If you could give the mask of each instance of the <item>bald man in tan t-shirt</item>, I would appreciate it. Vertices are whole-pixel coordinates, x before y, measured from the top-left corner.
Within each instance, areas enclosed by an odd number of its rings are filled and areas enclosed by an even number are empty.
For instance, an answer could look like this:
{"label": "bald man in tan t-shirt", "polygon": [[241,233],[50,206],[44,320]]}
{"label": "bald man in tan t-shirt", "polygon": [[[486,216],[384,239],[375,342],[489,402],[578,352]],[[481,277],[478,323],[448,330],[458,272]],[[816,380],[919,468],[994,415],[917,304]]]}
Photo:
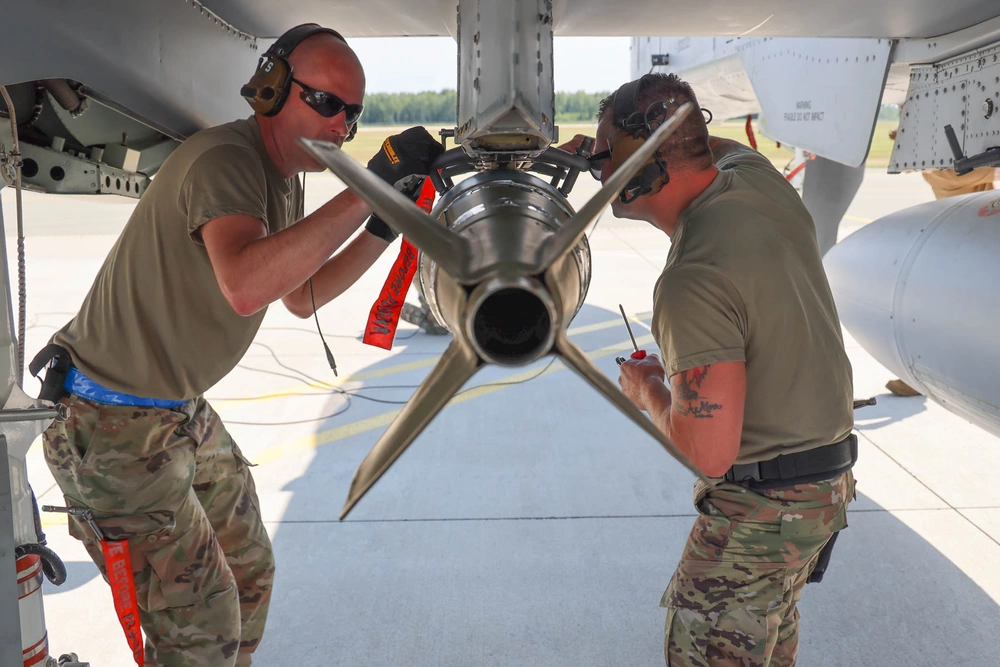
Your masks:
{"label": "bald man in tan t-shirt", "polygon": [[[108,576],[99,539],[128,541],[145,645],[145,665],[249,665],[264,631],[275,562],[246,460],[203,394],[238,363],[256,334],[269,304],[279,300],[295,315],[307,318],[354,283],[386,249],[396,234],[355,193],[344,191],[306,217],[297,173],[325,170],[297,141],[301,137],[343,144],[361,114],[366,80],[356,55],[338,34],[311,24],[288,31],[267,53],[243,96],[253,99],[254,116],[201,131],[185,141],[168,158],[145,193],[101,269],[78,315],[56,334],[31,367],[47,363],[59,400],[70,407],[70,419],[54,423],[43,435],[44,455],[69,505],[90,510],[102,535],[73,515],[69,527]],[[367,167],[392,185],[414,175],[426,175],[442,146],[421,127],[389,137]],[[277,95],[259,95],[269,74],[287,64],[291,78],[268,83],[282,88]],[[368,218],[365,232],[347,241]]]}

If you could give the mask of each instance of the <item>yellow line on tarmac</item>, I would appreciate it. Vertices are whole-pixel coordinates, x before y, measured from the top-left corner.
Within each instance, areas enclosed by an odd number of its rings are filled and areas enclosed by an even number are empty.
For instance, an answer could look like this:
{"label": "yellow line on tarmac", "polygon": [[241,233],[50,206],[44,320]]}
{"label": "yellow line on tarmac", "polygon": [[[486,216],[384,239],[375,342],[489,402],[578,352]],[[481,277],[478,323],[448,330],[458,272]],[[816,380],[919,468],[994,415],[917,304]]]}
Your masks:
{"label": "yellow line on tarmac", "polygon": [[[256,463],[261,464],[271,462],[289,455],[305,452],[323,445],[329,444],[381,427],[388,426],[403,409],[402,408],[325,430],[286,444],[270,447],[254,457]],[[538,371],[534,369],[521,372],[498,381],[473,388],[453,398],[447,405],[453,405],[496,392],[514,383],[525,381],[535,376]],[[592,360],[623,353],[631,347],[631,341],[627,339],[619,343],[597,349],[585,354]],[[565,365],[557,359],[542,375],[548,375],[565,369]],[[637,344],[644,345],[654,342],[651,334],[636,339]]]}
{"label": "yellow line on tarmac", "polygon": [[[302,395],[310,391],[328,389],[341,386],[348,383],[365,381],[421,369],[433,366],[440,359],[440,355],[394,365],[379,369],[365,371],[334,379],[325,383],[309,382],[305,385],[296,385],[295,387],[237,400],[209,400],[216,409],[252,404]],[[619,324],[624,326],[620,318],[613,319],[569,329],[567,334],[574,336],[611,328]],[[642,313],[631,318],[635,321],[640,321],[644,317],[649,317],[652,313]]]}
{"label": "yellow line on tarmac", "polygon": [[874,220],[850,215],[844,215],[843,217],[848,220],[865,223],[870,223]]}
{"label": "yellow line on tarmac", "polygon": [[212,400],[209,396],[209,400],[216,409],[234,406],[250,404],[302,395],[311,390],[320,390],[329,389],[353,382],[359,382],[420,369],[434,365],[440,357],[436,356],[390,366],[385,368],[361,372],[347,376],[338,377],[324,383],[310,382],[290,388],[261,395],[233,400]]}

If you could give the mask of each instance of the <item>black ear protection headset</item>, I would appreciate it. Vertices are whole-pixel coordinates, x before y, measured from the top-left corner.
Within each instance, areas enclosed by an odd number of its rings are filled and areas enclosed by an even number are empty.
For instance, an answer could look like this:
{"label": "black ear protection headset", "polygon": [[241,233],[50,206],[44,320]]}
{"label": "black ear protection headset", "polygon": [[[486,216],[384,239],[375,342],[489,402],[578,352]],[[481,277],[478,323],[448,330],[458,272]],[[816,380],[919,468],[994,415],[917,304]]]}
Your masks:
{"label": "black ear protection headset", "polygon": [[[257,69],[248,83],[241,88],[240,93],[247,101],[254,111],[264,116],[273,116],[279,113],[288,98],[292,82],[293,69],[287,58],[300,43],[312,35],[320,33],[327,33],[346,43],[342,35],[333,29],[325,28],[313,23],[307,23],[292,28],[279,37],[258,61]],[[351,126],[346,142],[352,140],[357,130],[357,122]]]}
{"label": "black ear protection headset", "polygon": [[[666,119],[668,103],[654,102],[644,111],[639,111],[639,96],[645,75],[620,87],[616,92],[613,101],[613,127],[629,134],[618,140],[610,149],[611,166],[616,170],[648,139],[657,126]],[[656,193],[670,181],[666,163],[658,148],[650,158],[625,186],[619,195],[620,201],[627,205],[640,196]]]}

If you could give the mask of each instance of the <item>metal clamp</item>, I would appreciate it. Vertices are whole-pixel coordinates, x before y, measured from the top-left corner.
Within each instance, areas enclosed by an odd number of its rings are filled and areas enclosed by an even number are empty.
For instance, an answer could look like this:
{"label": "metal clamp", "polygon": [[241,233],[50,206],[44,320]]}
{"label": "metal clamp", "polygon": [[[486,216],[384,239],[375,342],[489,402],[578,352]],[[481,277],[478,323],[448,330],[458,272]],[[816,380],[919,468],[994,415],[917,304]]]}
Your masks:
{"label": "metal clamp", "polygon": [[69,416],[69,407],[58,402],[53,408],[34,408],[20,409],[0,410],[0,423],[18,422],[27,421],[41,421],[48,420],[65,421]]}
{"label": "metal clamp", "polygon": [[63,507],[47,505],[43,505],[41,509],[45,512],[52,512],[65,513],[71,515],[80,517],[86,521],[97,537],[99,541],[104,542],[105,538],[102,532],[95,522],[92,512],[89,508],[73,507]]}

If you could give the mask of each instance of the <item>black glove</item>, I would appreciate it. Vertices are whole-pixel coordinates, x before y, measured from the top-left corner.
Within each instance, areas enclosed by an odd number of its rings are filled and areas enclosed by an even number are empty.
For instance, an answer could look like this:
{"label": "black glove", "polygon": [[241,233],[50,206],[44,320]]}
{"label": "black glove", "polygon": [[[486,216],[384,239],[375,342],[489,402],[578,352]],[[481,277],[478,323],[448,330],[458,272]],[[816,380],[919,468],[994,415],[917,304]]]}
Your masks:
{"label": "black glove", "polygon": [[[365,230],[375,236],[384,240],[388,243],[392,243],[397,238],[398,234],[391,228],[377,215],[373,214],[369,219],[365,226]],[[418,175],[411,175],[400,179],[394,185],[395,188],[415,202],[418,198],[424,183],[425,177]]]}
{"label": "black glove", "polygon": [[406,130],[399,134],[388,137],[377,154],[368,163],[368,168],[388,183],[394,184],[402,178],[412,175],[427,175],[433,162],[444,150],[442,144],[431,136],[424,127],[418,126]]}

